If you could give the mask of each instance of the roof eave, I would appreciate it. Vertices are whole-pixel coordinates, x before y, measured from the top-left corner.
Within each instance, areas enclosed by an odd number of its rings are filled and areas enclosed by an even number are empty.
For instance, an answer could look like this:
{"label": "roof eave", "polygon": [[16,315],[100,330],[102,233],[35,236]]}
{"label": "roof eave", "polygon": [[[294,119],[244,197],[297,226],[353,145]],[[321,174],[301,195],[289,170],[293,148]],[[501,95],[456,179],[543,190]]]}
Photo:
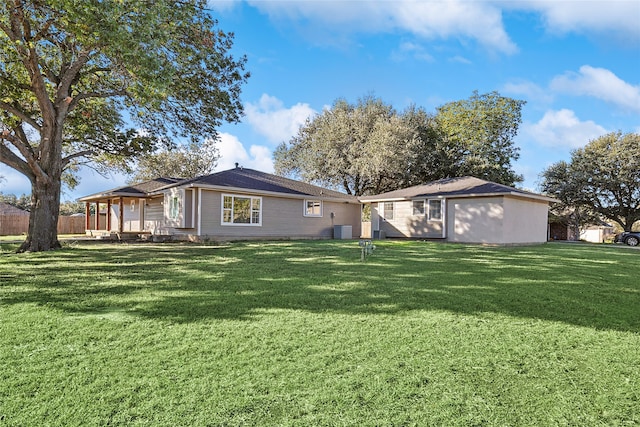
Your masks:
{"label": "roof eave", "polygon": [[388,197],[364,198],[358,199],[363,203],[383,202],[400,201],[408,201],[427,198],[428,199],[439,199],[470,198],[499,197],[509,196],[519,198],[531,199],[555,203],[559,202],[559,200],[543,195],[531,194],[526,194],[514,191],[510,192],[475,193],[459,194],[421,194],[413,196],[399,197]]}
{"label": "roof eave", "polygon": [[[284,198],[299,199],[320,199],[325,201],[329,201],[347,203],[360,204],[359,200],[355,198],[351,199],[347,197],[344,198],[322,195],[288,193],[271,191],[251,189],[240,187],[225,186],[206,184],[191,183],[183,187],[195,189],[198,188],[206,190],[225,192],[230,192],[266,196],[272,196]],[[167,186],[148,194],[149,196],[160,195],[169,188]],[[179,185],[175,185],[171,187],[180,188],[181,186]]]}

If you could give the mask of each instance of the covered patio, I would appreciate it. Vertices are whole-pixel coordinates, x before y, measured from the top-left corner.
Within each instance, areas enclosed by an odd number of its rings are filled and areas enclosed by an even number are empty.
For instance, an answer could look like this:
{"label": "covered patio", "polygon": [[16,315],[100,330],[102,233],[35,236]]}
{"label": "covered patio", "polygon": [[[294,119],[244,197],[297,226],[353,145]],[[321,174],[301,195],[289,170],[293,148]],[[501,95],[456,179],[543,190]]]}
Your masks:
{"label": "covered patio", "polygon": [[83,197],[79,201],[85,203],[85,212],[86,216],[85,231],[87,235],[102,238],[109,236],[114,236],[120,239],[151,234],[161,226],[163,205],[162,195],[154,196],[148,194],[156,190],[180,180],[168,177],[153,180]]}

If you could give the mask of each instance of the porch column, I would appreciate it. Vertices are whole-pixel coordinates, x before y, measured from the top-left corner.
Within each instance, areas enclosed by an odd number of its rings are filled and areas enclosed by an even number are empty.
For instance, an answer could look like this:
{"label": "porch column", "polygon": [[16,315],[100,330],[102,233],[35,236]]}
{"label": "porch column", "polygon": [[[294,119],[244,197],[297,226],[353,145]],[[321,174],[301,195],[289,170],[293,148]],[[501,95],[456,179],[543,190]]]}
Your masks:
{"label": "porch column", "polygon": [[95,213],[96,211],[95,220],[95,230],[100,230],[100,223],[99,219],[100,215],[100,203],[98,200],[96,203],[96,208]]}
{"label": "porch column", "polygon": [[123,196],[119,197],[119,219],[118,230],[121,234],[123,231],[124,215]]}
{"label": "porch column", "polygon": [[85,231],[89,230],[90,228],[90,204],[89,202],[85,202]]}
{"label": "porch column", "polygon": [[112,221],[111,216],[111,199],[108,199],[107,202],[106,224],[106,231],[110,232],[111,230]]}
{"label": "porch column", "polygon": [[138,200],[139,210],[139,231],[144,231],[145,229],[145,225],[144,220],[146,205],[146,199],[140,199]]}

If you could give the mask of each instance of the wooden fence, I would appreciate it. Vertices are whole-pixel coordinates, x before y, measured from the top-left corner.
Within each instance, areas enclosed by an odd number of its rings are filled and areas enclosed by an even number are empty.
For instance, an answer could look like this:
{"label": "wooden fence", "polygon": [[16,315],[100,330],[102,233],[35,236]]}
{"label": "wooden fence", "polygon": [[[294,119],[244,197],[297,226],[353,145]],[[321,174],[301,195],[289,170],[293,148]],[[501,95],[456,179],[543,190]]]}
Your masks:
{"label": "wooden fence", "polygon": [[[21,235],[27,233],[29,224],[29,215],[0,215],[0,235]],[[85,216],[60,216],[58,222],[58,234],[85,234]]]}

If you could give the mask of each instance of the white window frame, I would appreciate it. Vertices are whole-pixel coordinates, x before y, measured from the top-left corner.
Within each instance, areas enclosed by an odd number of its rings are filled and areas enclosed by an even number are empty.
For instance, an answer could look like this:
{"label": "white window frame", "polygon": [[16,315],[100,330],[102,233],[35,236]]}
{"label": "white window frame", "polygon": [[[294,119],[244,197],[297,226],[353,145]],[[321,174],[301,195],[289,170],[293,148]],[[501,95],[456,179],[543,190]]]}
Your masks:
{"label": "white window frame", "polygon": [[[426,215],[425,206],[426,205],[425,200],[413,200],[412,203],[412,215],[415,216],[424,216]],[[421,203],[422,205],[422,212],[420,213],[416,213],[415,203]]]}
{"label": "white window frame", "polygon": [[[262,197],[258,196],[235,194],[221,194],[221,226],[262,226],[262,209],[263,205],[262,201]],[[235,198],[246,199],[250,199],[250,223],[237,223],[233,222],[234,216]],[[225,197],[232,197],[231,209],[225,208],[224,201],[225,203]],[[225,211],[230,211],[231,222],[225,222]],[[259,208],[257,211],[253,208],[255,199],[259,202]],[[254,213],[258,213],[259,218],[259,222],[253,222]]]}
{"label": "white window frame", "polygon": [[[443,221],[444,205],[443,200],[441,199],[429,199],[427,202],[427,210],[428,220],[433,221],[437,221],[441,222]],[[439,214],[440,212],[439,218],[433,218],[431,215],[431,203],[434,202],[438,202],[440,205]]]}
{"label": "white window frame", "polygon": [[[395,216],[395,202],[383,202],[382,217],[386,220],[393,220]],[[391,215],[389,218],[387,215],[387,211],[386,206],[387,204],[391,204]]]}
{"label": "white window frame", "polygon": [[172,220],[178,220],[180,217],[180,197],[177,195],[172,195],[174,194],[170,195],[169,196],[169,218]]}
{"label": "white window frame", "polygon": [[[303,209],[303,216],[308,217],[323,217],[323,205],[322,200],[312,199],[306,199],[304,200]],[[319,213],[314,213],[313,211],[315,210],[316,206],[319,207]],[[312,211],[313,212],[309,213],[309,204],[312,203]]]}

